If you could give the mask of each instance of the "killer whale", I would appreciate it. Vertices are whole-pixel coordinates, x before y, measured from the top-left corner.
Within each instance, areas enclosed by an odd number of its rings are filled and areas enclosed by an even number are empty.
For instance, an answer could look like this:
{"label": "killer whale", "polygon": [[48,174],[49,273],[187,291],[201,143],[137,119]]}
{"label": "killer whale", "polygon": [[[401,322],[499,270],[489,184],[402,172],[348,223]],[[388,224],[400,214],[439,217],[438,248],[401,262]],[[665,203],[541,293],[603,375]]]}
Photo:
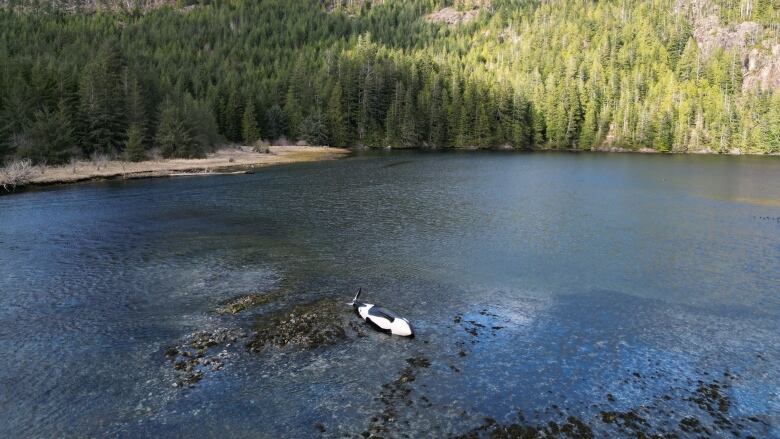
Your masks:
{"label": "killer whale", "polygon": [[358,299],[362,292],[362,288],[360,288],[350,305],[352,306],[357,314],[370,325],[379,331],[394,335],[409,337],[414,337],[414,332],[408,320],[388,309],[376,305],[358,301]]}

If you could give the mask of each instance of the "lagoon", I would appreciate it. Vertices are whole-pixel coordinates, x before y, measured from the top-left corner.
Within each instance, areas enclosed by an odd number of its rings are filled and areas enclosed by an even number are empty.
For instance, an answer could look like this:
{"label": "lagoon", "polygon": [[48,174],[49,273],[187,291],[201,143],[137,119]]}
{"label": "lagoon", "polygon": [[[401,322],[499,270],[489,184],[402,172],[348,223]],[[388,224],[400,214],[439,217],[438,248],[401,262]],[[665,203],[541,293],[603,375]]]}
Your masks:
{"label": "lagoon", "polygon": [[[353,437],[365,432],[397,437],[447,437],[502,428],[572,431],[583,436],[656,434],[780,437],[780,162],[779,158],[621,154],[462,152],[455,153],[371,152],[336,161],[278,166],[247,175],[102,182],[24,192],[0,198],[0,437],[109,436]],[[259,321],[294,304],[324,299],[346,303],[361,286],[366,300],[393,308],[413,321],[418,337],[408,340],[367,331],[326,346],[304,349],[289,347],[250,352],[240,334],[251,334]],[[240,340],[225,346],[224,366],[190,386],[174,386],[179,378],[164,352],[195,332],[233,330]],[[245,294],[270,292],[278,299],[232,316],[215,312],[227,301]],[[361,323],[344,305],[345,318]]]}

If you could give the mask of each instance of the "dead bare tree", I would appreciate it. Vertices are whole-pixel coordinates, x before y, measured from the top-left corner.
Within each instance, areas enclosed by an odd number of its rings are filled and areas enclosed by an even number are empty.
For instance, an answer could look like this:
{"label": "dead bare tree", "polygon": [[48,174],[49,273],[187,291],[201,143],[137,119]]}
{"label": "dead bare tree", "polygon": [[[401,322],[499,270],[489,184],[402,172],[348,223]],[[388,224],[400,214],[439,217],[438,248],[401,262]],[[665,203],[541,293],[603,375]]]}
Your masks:
{"label": "dead bare tree", "polygon": [[0,186],[6,191],[12,191],[19,187],[23,186],[30,182],[35,172],[32,162],[28,159],[24,159],[22,160],[15,160],[10,162],[0,169]]}
{"label": "dead bare tree", "polygon": [[92,154],[91,158],[93,163],[98,171],[102,168],[100,167],[105,167],[109,161],[109,159],[108,155],[101,153],[97,153],[97,152]]}

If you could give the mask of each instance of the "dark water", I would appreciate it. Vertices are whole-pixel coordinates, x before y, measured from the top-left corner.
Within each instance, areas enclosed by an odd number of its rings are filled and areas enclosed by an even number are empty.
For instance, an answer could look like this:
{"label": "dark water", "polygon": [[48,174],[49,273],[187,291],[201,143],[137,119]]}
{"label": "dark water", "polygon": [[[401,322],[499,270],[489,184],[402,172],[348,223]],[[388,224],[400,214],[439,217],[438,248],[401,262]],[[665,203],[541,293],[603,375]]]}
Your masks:
{"label": "dark water", "polygon": [[[599,436],[622,436],[634,431],[696,435],[780,437],[780,159],[764,158],[547,154],[410,154],[363,155],[341,161],[270,168],[251,175],[88,184],[0,197],[0,437],[115,436],[353,437],[384,421],[390,436],[437,437],[467,433],[494,419],[498,424],[565,425],[571,415]],[[376,334],[313,350],[273,349],[261,354],[247,352],[240,342],[230,348],[226,367],[187,389],[173,388],[174,372],[162,352],[192,332],[220,327],[247,329],[265,308],[227,318],[213,312],[224,300],[254,291],[284,290],[285,297],[270,308],[326,297],[344,301],[361,285],[368,298],[409,316],[420,334],[413,341]],[[428,358],[431,366],[410,368],[407,358]],[[398,385],[405,370],[415,378]]]}

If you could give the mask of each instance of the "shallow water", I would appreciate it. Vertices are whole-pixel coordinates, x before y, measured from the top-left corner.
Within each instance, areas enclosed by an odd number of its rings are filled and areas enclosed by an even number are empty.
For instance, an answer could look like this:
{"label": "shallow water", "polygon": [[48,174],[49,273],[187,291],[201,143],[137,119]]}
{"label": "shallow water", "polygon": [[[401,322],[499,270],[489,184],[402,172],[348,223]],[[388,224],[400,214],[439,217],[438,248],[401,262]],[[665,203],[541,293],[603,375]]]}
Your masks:
{"label": "shallow water", "polygon": [[[664,156],[618,154],[374,153],[338,161],[267,168],[252,175],[93,183],[0,197],[0,437],[117,436],[350,437],[386,429],[385,436],[438,437],[468,433],[487,434],[486,424],[565,425],[571,415],[598,436],[644,432],[658,434],[780,437],[780,162],[777,158]],[[372,333],[313,350],[269,349],[258,355],[234,343],[224,367],[189,388],[173,387],[177,376],[163,352],[193,332],[224,327],[250,332],[254,321],[290,304],[324,297],[346,302],[360,285],[369,299],[409,316],[419,333],[413,340]],[[233,316],[219,316],[214,309],[227,300],[250,292],[283,291],[282,300]],[[408,358],[428,359],[428,367],[407,363]]]}

